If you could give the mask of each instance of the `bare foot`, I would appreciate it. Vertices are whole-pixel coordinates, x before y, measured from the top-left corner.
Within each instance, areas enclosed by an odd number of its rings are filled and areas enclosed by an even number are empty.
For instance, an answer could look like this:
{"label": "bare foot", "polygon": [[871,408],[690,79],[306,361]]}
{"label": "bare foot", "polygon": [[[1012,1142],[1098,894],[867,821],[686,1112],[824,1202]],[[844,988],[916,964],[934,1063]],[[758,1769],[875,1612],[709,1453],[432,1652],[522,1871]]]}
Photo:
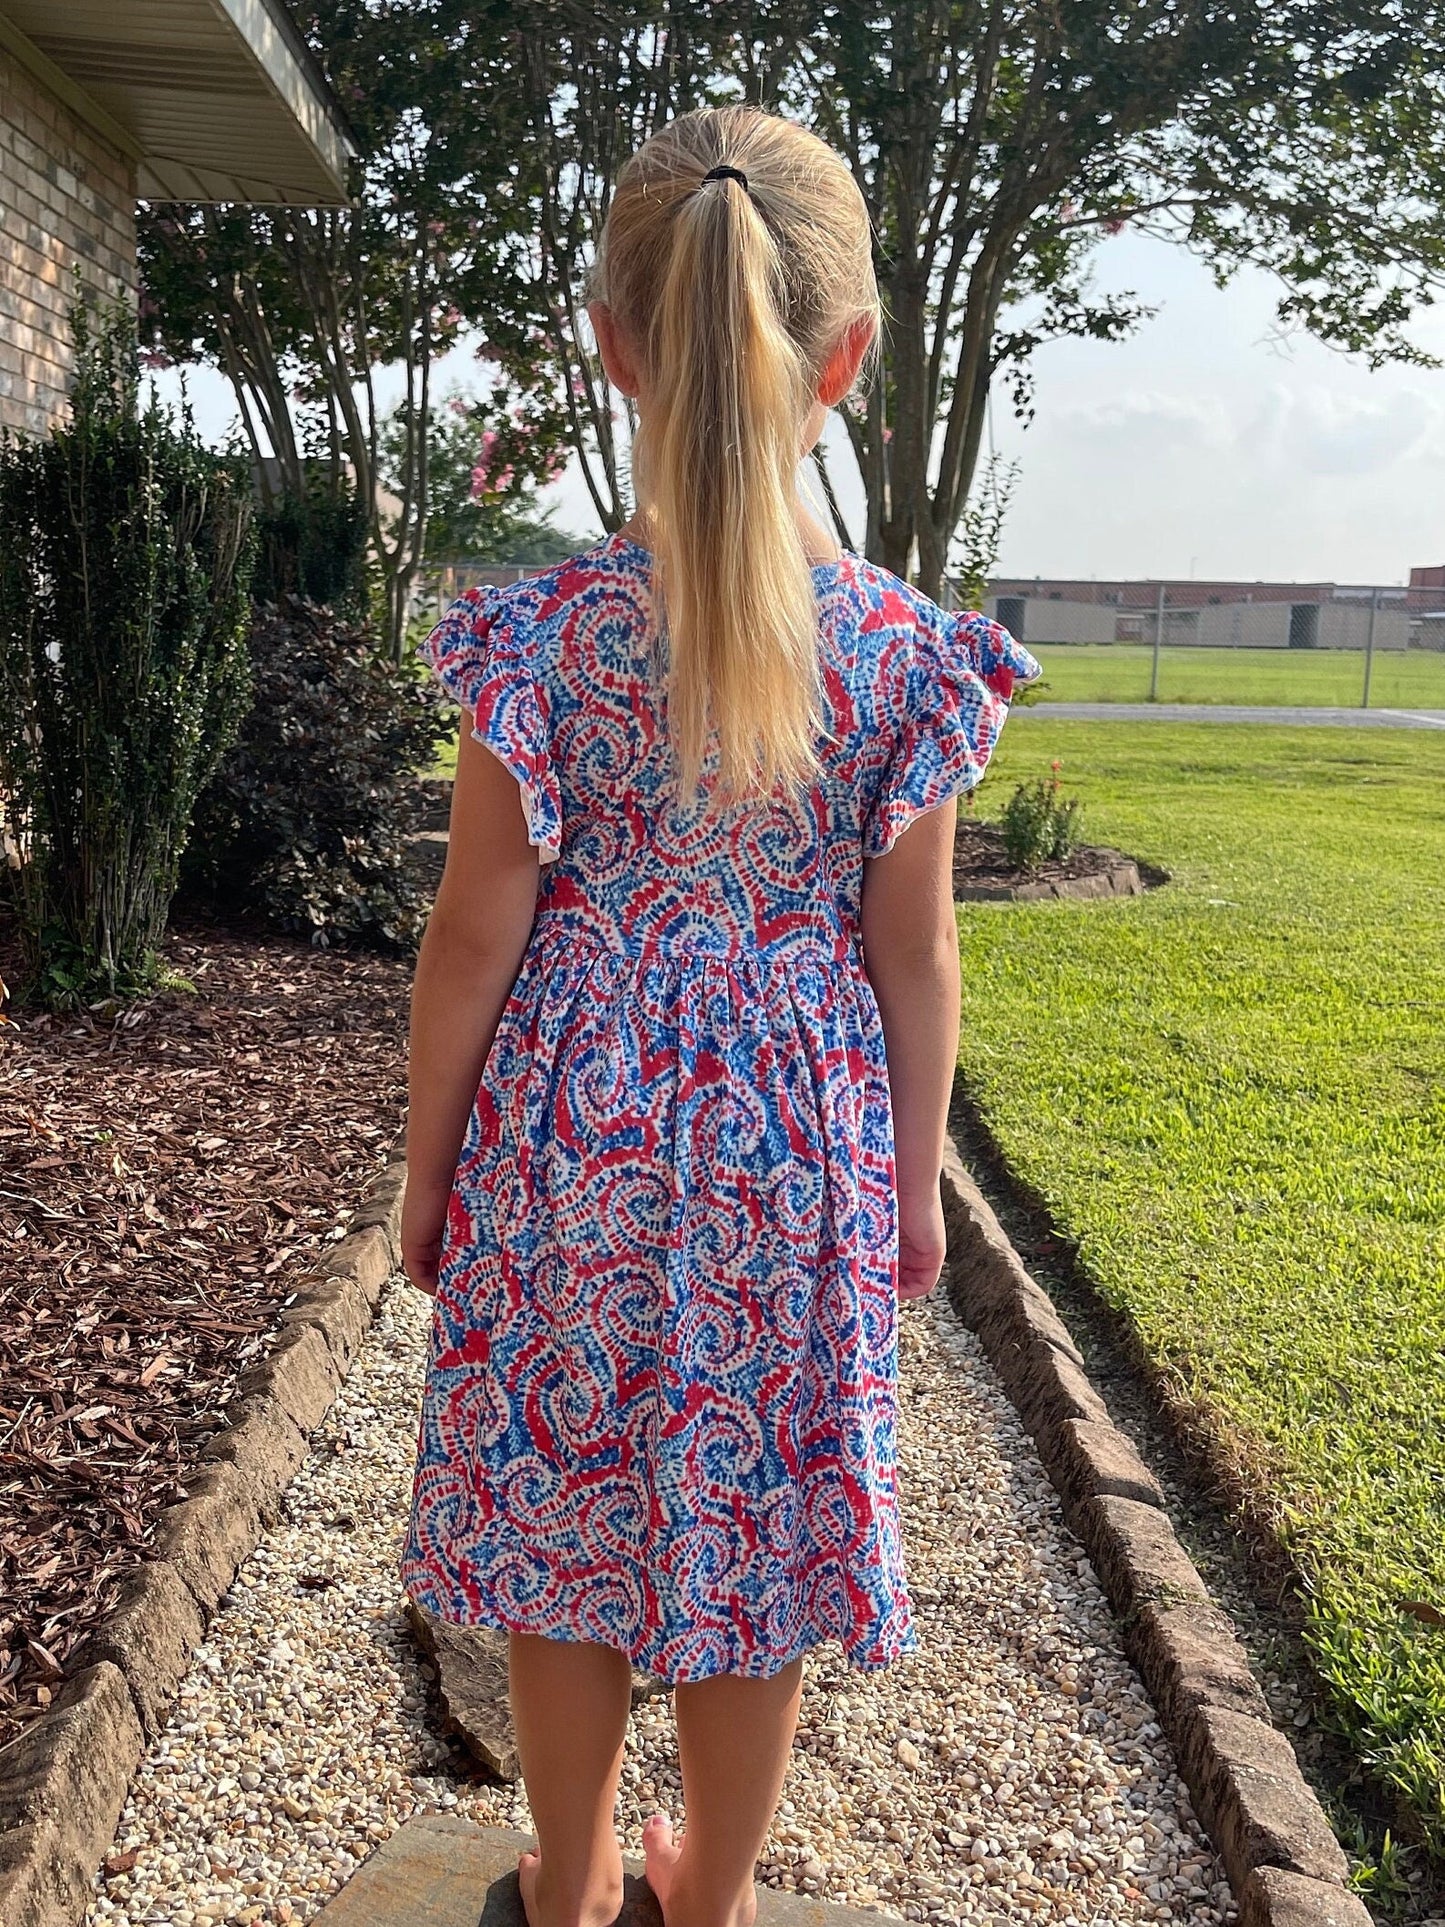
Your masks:
{"label": "bare foot", "polygon": [[674,1841],[672,1823],[667,1815],[658,1812],[643,1825],[643,1840],[646,1879],[666,1918],[670,1898],[675,1881],[676,1869],[681,1856],[681,1845]]}
{"label": "bare foot", "polygon": [[611,1927],[621,1909],[623,1898],[620,1863],[615,1893],[599,1897],[577,1909],[562,1913],[549,1906],[545,1895],[539,1893],[541,1857],[537,1851],[527,1851],[519,1857],[518,1878],[524,1912],[529,1927]]}
{"label": "bare foot", "polygon": [[658,1901],[667,1927],[673,1927],[673,1913],[697,1921],[718,1922],[720,1927],[753,1927],[757,1911],[756,1894],[751,1888],[728,1913],[716,1913],[714,1896],[700,1907],[698,1896],[686,1893],[685,1841],[675,1840],[670,1819],[664,1814],[655,1814],[644,1824],[643,1837],[647,1881]]}

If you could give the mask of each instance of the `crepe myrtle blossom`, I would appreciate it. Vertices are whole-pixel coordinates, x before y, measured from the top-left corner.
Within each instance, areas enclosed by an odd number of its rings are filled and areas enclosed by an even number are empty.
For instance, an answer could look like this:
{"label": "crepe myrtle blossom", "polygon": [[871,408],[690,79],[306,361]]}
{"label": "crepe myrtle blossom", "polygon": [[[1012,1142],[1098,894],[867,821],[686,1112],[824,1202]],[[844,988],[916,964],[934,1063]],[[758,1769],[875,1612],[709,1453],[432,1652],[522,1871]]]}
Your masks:
{"label": "crepe myrtle blossom", "polygon": [[488,430],[482,436],[479,448],[478,460],[472,470],[470,493],[474,500],[502,492],[513,482],[515,471],[510,463],[497,467],[499,437],[495,430]]}

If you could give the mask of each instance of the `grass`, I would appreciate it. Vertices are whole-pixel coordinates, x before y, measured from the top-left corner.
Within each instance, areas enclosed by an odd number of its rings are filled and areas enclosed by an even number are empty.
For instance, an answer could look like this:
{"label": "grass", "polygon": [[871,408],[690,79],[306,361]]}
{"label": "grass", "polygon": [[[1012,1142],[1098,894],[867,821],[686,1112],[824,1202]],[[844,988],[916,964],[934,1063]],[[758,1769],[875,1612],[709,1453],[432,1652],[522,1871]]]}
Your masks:
{"label": "grass", "polygon": [[1072,1238],[1104,1298],[1122,1311],[1289,1550],[1307,1585],[1308,1637],[1339,1730],[1417,1813],[1436,1852],[1445,1853],[1445,1620],[1445,1513],[1445,739],[1423,734],[1127,725],[1054,721],[1037,709],[1014,718],[977,808],[993,817],[1016,783],[1061,756],[1066,784],[1084,799],[1086,839],[1112,842],[1173,872],[1173,884],[1139,901],[971,906],[959,914],[964,965],[963,1072],[1004,1152]]}
{"label": "grass", "polygon": [[[1307,706],[1360,706],[1365,660],[1361,651],[1184,648],[1166,648],[1161,652],[1160,701]],[[1136,645],[1041,645],[1033,651],[1044,666],[1048,685],[1042,701],[1144,702],[1149,699],[1153,650]],[[1377,652],[1372,673],[1371,707],[1445,709],[1445,652]]]}

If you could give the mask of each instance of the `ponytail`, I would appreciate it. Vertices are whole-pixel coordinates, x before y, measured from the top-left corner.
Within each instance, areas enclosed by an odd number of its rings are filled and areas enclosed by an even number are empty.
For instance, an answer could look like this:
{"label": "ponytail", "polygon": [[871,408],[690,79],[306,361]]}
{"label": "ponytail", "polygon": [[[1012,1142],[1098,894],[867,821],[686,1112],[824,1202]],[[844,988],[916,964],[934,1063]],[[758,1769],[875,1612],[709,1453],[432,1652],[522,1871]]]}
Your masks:
{"label": "ponytail", "polygon": [[695,798],[715,735],[717,792],[723,797],[770,796],[780,780],[805,786],[818,775],[817,739],[825,725],[816,598],[797,518],[797,470],[820,375],[852,326],[879,316],[869,220],[861,194],[840,157],[807,131],[750,107],[732,107],[687,113],[644,144],[620,172],[602,240],[593,288],[637,350],[647,399],[632,463],[640,507],[647,512],[666,665],[667,725],[682,797]]}
{"label": "ponytail", "polygon": [[679,210],[654,330],[652,418],[638,448],[637,477],[649,509],[669,658],[668,713],[681,790],[695,792],[712,725],[717,729],[719,783],[731,793],[769,792],[779,778],[807,782],[816,772],[815,732],[821,727],[816,598],[795,512],[800,429],[812,399],[806,366],[784,323],[783,267],[776,244],[742,183],[720,179],[702,186]]}

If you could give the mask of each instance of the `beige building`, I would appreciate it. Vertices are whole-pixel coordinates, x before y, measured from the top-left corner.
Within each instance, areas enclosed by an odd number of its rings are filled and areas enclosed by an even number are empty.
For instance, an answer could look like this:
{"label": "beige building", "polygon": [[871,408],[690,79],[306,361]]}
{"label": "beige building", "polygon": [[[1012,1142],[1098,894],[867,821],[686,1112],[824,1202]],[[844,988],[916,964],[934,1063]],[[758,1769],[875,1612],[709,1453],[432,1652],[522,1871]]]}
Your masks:
{"label": "beige building", "polygon": [[354,148],[328,85],[280,0],[0,0],[0,426],[41,433],[64,405],[69,367],[68,321],[77,285],[112,296],[134,293],[136,278],[135,200],[344,205]]}

